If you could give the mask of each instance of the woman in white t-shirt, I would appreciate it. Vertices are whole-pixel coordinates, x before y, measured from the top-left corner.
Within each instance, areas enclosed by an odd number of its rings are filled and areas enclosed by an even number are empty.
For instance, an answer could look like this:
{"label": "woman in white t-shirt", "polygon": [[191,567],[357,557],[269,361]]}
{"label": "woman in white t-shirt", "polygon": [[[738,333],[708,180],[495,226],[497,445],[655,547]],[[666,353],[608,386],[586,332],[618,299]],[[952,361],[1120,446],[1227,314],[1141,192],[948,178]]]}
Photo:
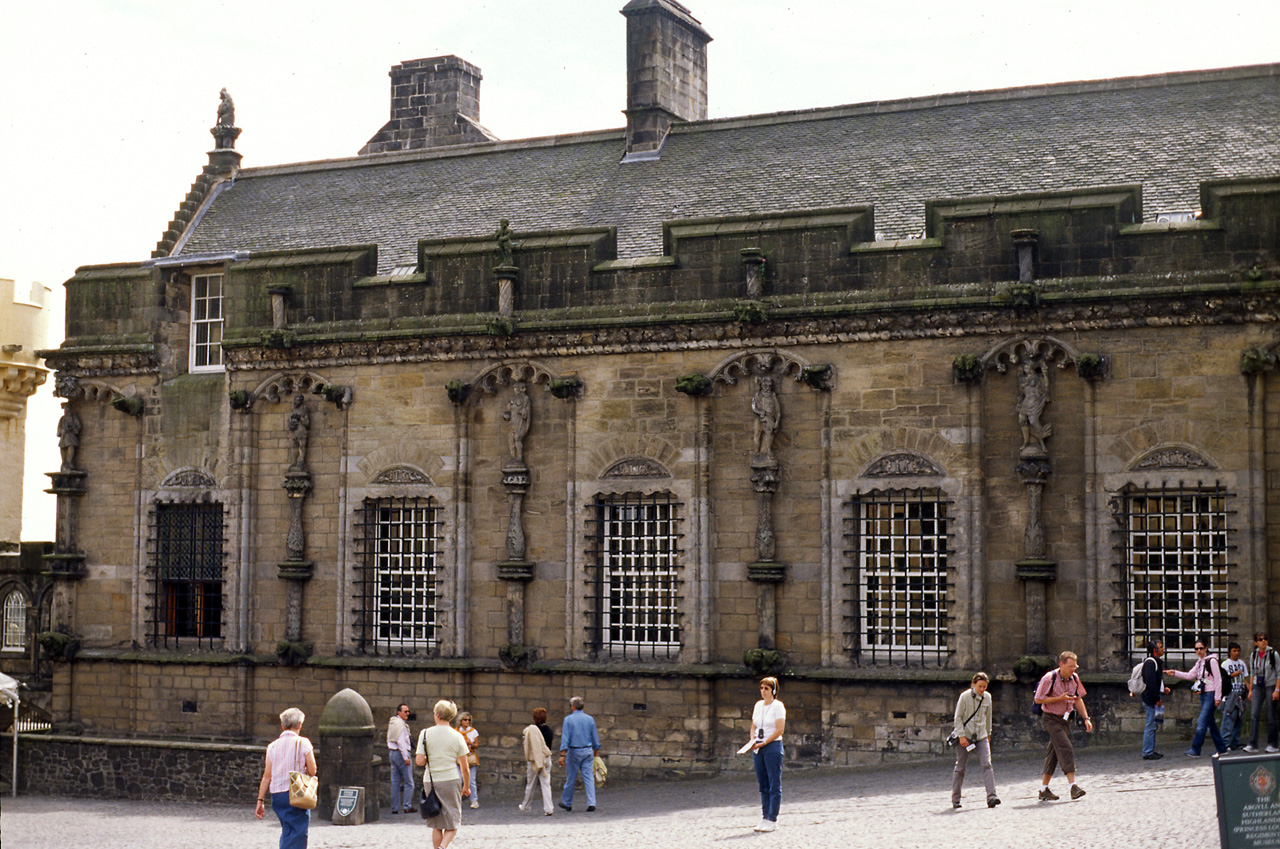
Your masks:
{"label": "woman in white t-shirt", "polygon": [[785,729],[786,713],[783,703],[776,699],[778,680],[772,677],[765,677],[760,682],[759,687],[762,698],[755,704],[752,716],[751,734],[753,761],[761,796],[763,815],[762,822],[753,829],[759,832],[770,832],[775,830],[781,799],[781,775],[783,756],[782,737]]}

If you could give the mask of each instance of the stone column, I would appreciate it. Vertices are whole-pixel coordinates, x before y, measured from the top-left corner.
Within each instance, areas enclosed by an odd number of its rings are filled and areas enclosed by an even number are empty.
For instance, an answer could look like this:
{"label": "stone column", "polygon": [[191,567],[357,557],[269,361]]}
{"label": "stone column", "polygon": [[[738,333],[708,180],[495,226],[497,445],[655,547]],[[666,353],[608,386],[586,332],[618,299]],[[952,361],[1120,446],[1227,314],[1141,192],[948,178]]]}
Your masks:
{"label": "stone column", "polygon": [[303,588],[313,575],[314,566],[306,557],[306,543],[303,516],[304,503],[312,488],[312,477],[306,465],[306,455],[309,442],[310,414],[303,395],[295,394],[293,407],[287,419],[286,429],[289,435],[291,463],[285,475],[283,486],[288,496],[290,508],[290,523],[286,538],[286,560],[278,565],[278,578],[287,582],[285,637],[287,641],[295,643],[302,641],[302,616]]}
{"label": "stone column", "polygon": [[1024,557],[1015,564],[1017,577],[1023,581],[1026,610],[1026,651],[1030,654],[1045,654],[1047,650],[1047,583],[1056,579],[1056,562],[1046,559],[1046,547],[1042,508],[1043,489],[1051,472],[1051,464],[1048,456],[1021,460],[1016,468],[1028,493],[1027,521],[1024,531]]}
{"label": "stone column", "polygon": [[776,541],[772,523],[771,504],[779,484],[779,466],[775,458],[771,455],[765,458],[757,457],[752,463],[753,474],[751,478],[757,497],[757,529],[755,537],[756,561],[747,566],[747,578],[758,585],[758,648],[775,650],[777,625],[776,604],[777,585],[785,580],[787,566],[776,561]]}

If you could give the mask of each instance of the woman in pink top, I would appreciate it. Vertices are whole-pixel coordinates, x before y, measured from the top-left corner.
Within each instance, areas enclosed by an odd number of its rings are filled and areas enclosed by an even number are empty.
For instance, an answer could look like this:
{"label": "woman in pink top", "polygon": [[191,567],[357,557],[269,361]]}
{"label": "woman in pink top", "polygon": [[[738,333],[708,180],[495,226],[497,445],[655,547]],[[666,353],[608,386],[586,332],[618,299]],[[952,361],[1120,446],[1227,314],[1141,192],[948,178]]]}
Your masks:
{"label": "woman in pink top", "polygon": [[1222,678],[1218,660],[1215,655],[1210,655],[1204,642],[1197,640],[1194,646],[1198,660],[1191,670],[1184,672],[1166,668],[1166,674],[1186,680],[1196,681],[1192,692],[1200,692],[1200,712],[1190,749],[1184,754],[1189,757],[1200,757],[1206,732],[1210,733],[1217,752],[1224,753],[1228,750],[1216,722],[1215,711],[1222,698]]}
{"label": "woman in pink top", "polygon": [[299,708],[291,707],[280,714],[282,734],[267,747],[263,776],[260,783],[255,812],[257,819],[263,819],[265,812],[265,796],[270,791],[272,808],[281,822],[282,832],[279,844],[280,849],[307,849],[310,810],[293,807],[289,801],[289,771],[299,771],[313,777],[317,772],[313,746],[310,740],[299,735],[305,715]]}

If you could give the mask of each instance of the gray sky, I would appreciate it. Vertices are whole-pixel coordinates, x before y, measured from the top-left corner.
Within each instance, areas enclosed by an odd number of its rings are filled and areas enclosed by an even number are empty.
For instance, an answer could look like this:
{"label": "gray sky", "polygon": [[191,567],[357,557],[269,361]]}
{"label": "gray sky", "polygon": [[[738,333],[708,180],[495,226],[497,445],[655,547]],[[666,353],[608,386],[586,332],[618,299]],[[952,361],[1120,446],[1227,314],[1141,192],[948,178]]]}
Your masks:
{"label": "gray sky", "polygon": [[[503,140],[622,126],[625,101],[625,0],[305,0],[205,0],[195,3],[149,0],[15,1],[6,7],[0,62],[0,276],[53,287],[61,327],[61,283],[84,264],[146,259],[211,150],[219,88],[226,87],[235,99],[244,167],[354,155],[389,117],[389,68],[400,61],[453,53],[482,69],[481,122]],[[832,0],[682,0],[714,38],[708,48],[710,115],[723,117],[954,92],[1280,61],[1280,4],[1274,0],[1041,2],[930,0],[902,3]],[[56,406],[46,385],[30,419],[24,539],[52,539],[53,507],[43,472],[57,469]]]}

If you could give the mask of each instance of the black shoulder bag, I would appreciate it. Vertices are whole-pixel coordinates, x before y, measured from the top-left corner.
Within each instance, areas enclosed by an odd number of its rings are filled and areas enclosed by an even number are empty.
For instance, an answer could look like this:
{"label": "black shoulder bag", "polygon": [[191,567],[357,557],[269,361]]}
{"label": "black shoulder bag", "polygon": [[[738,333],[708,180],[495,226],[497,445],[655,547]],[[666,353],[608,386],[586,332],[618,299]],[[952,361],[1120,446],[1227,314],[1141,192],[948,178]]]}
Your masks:
{"label": "black shoulder bag", "polygon": [[430,767],[429,752],[426,743],[426,729],[423,730],[421,740],[426,761],[425,776],[431,784],[428,792],[428,785],[425,781],[422,786],[419,808],[421,816],[425,819],[437,816],[441,813],[443,807],[434,787],[434,782]]}

